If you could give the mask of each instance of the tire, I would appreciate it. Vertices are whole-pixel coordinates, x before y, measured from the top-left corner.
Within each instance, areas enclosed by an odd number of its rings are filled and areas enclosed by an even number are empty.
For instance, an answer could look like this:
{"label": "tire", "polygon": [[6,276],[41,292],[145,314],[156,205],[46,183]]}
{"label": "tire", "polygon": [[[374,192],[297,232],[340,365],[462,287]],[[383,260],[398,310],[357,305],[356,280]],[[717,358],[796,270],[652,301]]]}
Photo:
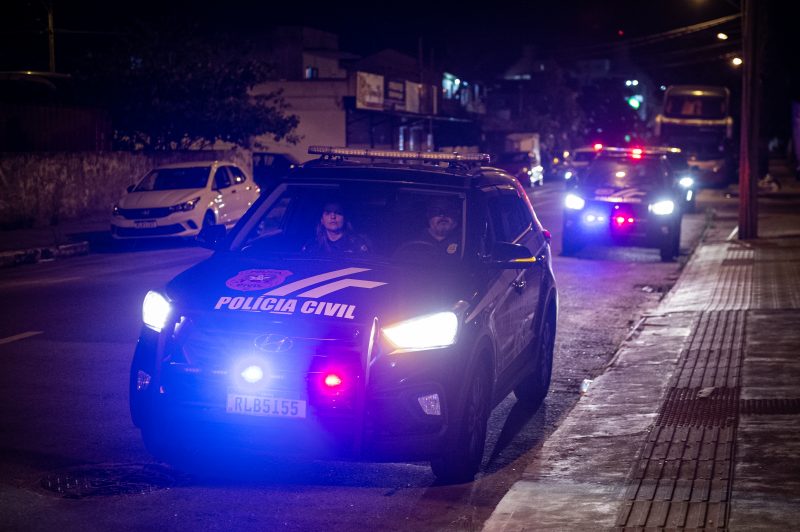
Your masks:
{"label": "tire", "polygon": [[162,461],[170,461],[172,456],[171,452],[174,447],[167,436],[160,430],[150,423],[141,428],[141,434],[144,445],[148,453],[156,459]]}
{"label": "tire", "polygon": [[212,225],[216,224],[216,218],[213,212],[211,211],[207,211],[203,218],[201,229],[201,230],[204,229],[209,226]]}
{"label": "tire", "polygon": [[680,224],[677,227],[673,229],[669,235],[664,240],[660,248],[660,257],[662,262],[671,262],[680,255]]}
{"label": "tire", "polygon": [[465,390],[458,420],[450,426],[447,447],[442,455],[431,461],[431,467],[434,474],[441,483],[450,484],[471,482],[479,470],[484,454],[488,420],[491,409],[491,385],[485,363],[480,363],[472,370],[469,377],[469,384]]}
{"label": "tire", "polygon": [[567,256],[574,256],[583,246],[583,244],[577,233],[573,230],[569,230],[565,228],[562,235],[562,255]]}
{"label": "tire", "polygon": [[537,345],[529,347],[528,351],[537,356],[536,369],[525,377],[514,389],[515,396],[520,403],[532,409],[538,409],[544,400],[548,392],[551,380],[556,327],[554,314],[549,312],[543,323],[541,333]]}

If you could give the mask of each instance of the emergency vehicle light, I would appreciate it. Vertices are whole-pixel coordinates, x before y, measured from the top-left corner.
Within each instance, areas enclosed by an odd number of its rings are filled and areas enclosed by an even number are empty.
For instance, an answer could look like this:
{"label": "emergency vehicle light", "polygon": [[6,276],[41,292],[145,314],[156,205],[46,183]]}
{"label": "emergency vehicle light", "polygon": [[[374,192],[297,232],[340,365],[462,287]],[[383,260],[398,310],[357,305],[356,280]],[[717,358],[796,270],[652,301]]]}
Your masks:
{"label": "emergency vehicle light", "polygon": [[330,388],[336,387],[341,385],[343,381],[342,381],[341,377],[335,374],[331,373],[331,374],[326,375],[323,381],[326,386]]}
{"label": "emergency vehicle light", "polygon": [[157,292],[153,291],[149,291],[144,298],[142,309],[142,316],[144,324],[159,333],[165,327],[172,310],[169,302],[164,296]]}
{"label": "emergency vehicle light", "polygon": [[395,159],[447,162],[462,162],[466,161],[484,163],[488,164],[490,160],[490,155],[481,153],[457,153],[422,152],[360,148],[353,148],[318,146],[310,146],[308,150],[308,154],[349,157]]}
{"label": "emergency vehicle light", "polygon": [[596,143],[592,146],[595,151],[599,151],[603,149],[603,144],[601,143]]}

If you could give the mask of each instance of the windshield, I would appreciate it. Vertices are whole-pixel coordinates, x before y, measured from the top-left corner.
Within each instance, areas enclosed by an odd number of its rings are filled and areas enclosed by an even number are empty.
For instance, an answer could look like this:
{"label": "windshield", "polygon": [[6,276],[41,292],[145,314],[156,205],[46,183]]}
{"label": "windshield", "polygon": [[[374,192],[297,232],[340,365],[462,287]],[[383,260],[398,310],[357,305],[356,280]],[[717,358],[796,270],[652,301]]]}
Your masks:
{"label": "windshield", "polygon": [[716,96],[671,95],[670,94],[665,103],[664,114],[669,117],[676,118],[720,119],[726,117],[726,103],[724,97]]}
{"label": "windshield", "polygon": [[663,168],[658,161],[645,159],[634,162],[622,158],[618,159],[603,159],[597,160],[591,164],[582,183],[591,187],[610,187],[614,188],[641,187],[651,188],[655,186],[663,186],[667,183]]}
{"label": "windshield", "polygon": [[210,170],[209,166],[196,167],[156,169],[147,174],[133,191],[156,191],[186,189],[196,189],[205,188],[208,180]]}
{"label": "windshield", "polygon": [[423,263],[444,260],[460,260],[463,256],[464,232],[463,195],[406,186],[394,183],[368,183],[362,181],[340,185],[281,184],[239,230],[233,241],[233,249],[252,256],[263,257],[276,254],[295,254],[307,256],[345,256],[370,260]]}

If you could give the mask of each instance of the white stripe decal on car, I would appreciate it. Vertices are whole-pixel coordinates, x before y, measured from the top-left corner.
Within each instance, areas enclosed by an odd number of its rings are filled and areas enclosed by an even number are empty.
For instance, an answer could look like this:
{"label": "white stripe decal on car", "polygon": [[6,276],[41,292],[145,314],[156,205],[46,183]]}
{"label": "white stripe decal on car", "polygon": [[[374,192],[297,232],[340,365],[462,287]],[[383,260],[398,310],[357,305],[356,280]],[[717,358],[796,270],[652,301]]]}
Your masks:
{"label": "white stripe decal on car", "polygon": [[279,287],[264,294],[266,296],[284,296],[301,289],[330,280],[361,272],[367,271],[370,269],[352,267],[317,275],[296,281]]}
{"label": "white stripe decal on car", "polygon": [[349,287],[353,287],[370,289],[387,284],[384,282],[380,282],[355,279],[342,279],[315,288],[300,294],[298,297],[303,297],[315,299],[326,295]]}

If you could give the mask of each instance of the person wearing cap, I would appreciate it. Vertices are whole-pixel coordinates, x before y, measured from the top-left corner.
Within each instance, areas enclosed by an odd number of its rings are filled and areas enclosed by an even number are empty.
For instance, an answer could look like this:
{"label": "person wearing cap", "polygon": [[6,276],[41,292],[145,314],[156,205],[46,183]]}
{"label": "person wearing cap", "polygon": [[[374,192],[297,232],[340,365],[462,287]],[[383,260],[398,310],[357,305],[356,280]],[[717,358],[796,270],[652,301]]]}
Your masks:
{"label": "person wearing cap", "polygon": [[346,218],[344,206],[340,200],[329,200],[323,207],[320,219],[317,225],[314,237],[302,247],[303,252],[318,253],[349,254],[361,254],[370,252],[370,245],[366,238],[355,233],[351,224]]}
{"label": "person wearing cap", "polygon": [[426,210],[428,225],[422,233],[420,240],[431,244],[444,255],[458,255],[460,250],[460,235],[454,230],[459,226],[460,209],[457,203],[453,200],[442,198],[431,201]]}

